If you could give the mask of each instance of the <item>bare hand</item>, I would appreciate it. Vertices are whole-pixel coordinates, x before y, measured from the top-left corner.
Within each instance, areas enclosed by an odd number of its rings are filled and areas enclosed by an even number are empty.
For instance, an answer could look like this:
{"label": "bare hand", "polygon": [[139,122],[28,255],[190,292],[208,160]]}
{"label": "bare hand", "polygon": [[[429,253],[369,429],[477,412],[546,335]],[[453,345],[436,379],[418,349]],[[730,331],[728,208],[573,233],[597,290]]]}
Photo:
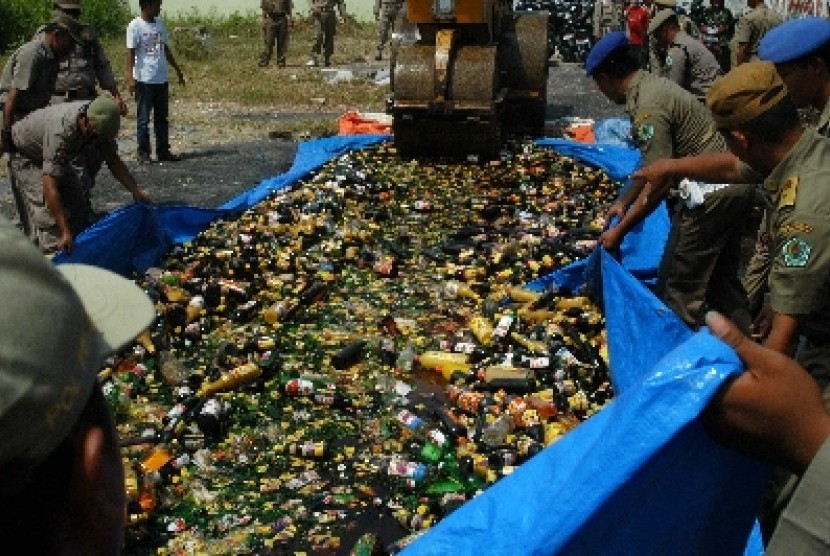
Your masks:
{"label": "bare hand", "polygon": [[765,305],[758,313],[751,325],[752,336],[756,341],[763,340],[767,338],[772,328],[773,320],[775,316],[775,312],[769,305]]}
{"label": "bare hand", "polygon": [[618,249],[624,238],[625,234],[621,233],[618,228],[611,228],[602,233],[599,239],[600,242],[605,249],[609,251],[614,251]]}
{"label": "bare hand", "polygon": [[135,202],[143,203],[152,204],[152,200],[148,192],[142,188],[138,188],[133,194],[133,198]]}
{"label": "bare hand", "polygon": [[803,368],[791,358],[763,347],[742,334],[736,325],[718,313],[711,312],[706,315],[706,323],[713,334],[734,348],[748,369],[721,389],[706,409],[702,417],[707,430],[718,442],[752,456],[787,468],[796,473],[803,473],[830,433],[830,416],[824,406],[817,383]]}
{"label": "bare hand", "polygon": [[128,108],[126,104],[123,100],[119,94],[118,96],[114,96],[114,99],[118,105],[121,116],[127,116],[128,112]]}
{"label": "bare hand", "polygon": [[71,255],[73,248],[73,238],[70,230],[62,231],[60,237],[58,241],[58,250],[64,250]]}
{"label": "bare hand", "polygon": [[134,96],[136,91],[136,81],[131,75],[128,79],[128,91],[130,95],[130,96]]}
{"label": "bare hand", "polygon": [[626,206],[620,200],[613,202],[607,211],[604,218],[604,228],[609,228],[612,224],[614,219],[622,219],[626,212]]}
{"label": "bare hand", "polygon": [[663,159],[641,168],[630,176],[632,183],[638,183],[643,184],[643,191],[647,196],[646,198],[656,195],[664,196],[671,186],[673,182],[674,177],[671,170],[672,159]]}

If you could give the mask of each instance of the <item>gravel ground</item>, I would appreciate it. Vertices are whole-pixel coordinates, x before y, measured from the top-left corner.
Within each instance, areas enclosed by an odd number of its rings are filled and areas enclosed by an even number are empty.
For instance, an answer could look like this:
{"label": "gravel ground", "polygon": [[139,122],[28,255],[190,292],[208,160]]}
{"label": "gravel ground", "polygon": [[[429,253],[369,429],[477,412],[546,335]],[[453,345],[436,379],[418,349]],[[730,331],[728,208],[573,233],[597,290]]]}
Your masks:
{"label": "gravel ground", "polygon": [[[340,115],[334,112],[296,113],[275,112],[272,107],[251,108],[213,103],[177,103],[171,105],[171,136],[172,150],[184,156],[181,162],[138,165],[135,159],[134,119],[128,118],[119,136],[119,151],[141,186],[146,188],[156,203],[169,203],[214,208],[257,184],[262,180],[283,173],[291,166],[296,152],[297,138],[269,131],[268,127],[288,118],[308,120],[321,119],[334,120]],[[561,64],[550,68],[547,118],[551,120],[567,117],[602,119],[620,115],[624,112],[605,98],[577,64]],[[131,202],[131,198],[104,167],[99,175],[93,199],[94,209],[99,212],[107,212]],[[4,164],[0,172],[0,214],[16,220],[6,169]],[[176,121],[199,122],[185,125]]]}

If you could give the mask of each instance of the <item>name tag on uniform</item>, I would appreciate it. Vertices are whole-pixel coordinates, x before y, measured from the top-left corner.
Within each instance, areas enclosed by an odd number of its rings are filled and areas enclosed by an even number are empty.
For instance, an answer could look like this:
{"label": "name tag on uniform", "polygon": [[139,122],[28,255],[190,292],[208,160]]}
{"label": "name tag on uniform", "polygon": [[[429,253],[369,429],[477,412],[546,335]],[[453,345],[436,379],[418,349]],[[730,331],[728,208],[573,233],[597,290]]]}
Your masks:
{"label": "name tag on uniform", "polygon": [[798,176],[794,176],[787,179],[781,187],[778,205],[778,209],[785,207],[790,207],[795,205],[799,180]]}

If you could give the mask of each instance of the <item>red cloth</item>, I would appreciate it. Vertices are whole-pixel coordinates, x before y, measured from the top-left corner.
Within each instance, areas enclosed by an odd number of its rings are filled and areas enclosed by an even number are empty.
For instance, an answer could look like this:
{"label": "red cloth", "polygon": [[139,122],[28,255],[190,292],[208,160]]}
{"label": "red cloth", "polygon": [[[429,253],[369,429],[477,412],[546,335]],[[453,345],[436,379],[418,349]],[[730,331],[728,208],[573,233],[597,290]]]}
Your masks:
{"label": "red cloth", "polygon": [[640,5],[629,6],[626,12],[626,25],[628,38],[631,45],[636,46],[640,46],[644,45],[649,21],[648,11]]}

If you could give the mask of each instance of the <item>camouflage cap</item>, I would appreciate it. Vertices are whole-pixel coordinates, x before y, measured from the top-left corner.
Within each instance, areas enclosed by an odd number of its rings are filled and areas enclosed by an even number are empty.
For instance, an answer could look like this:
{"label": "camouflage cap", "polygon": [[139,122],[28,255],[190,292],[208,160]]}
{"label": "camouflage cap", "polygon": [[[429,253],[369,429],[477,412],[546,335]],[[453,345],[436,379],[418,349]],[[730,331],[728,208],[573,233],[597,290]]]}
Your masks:
{"label": "camouflage cap", "polygon": [[765,113],[788,95],[788,91],[772,63],[757,61],[742,64],[714,82],[706,96],[706,103],[713,115],[718,128],[732,129]]}
{"label": "camouflage cap", "polygon": [[146,294],[131,281],[106,270],[82,264],[51,264],[39,251],[10,221],[0,217],[0,296],[3,300],[3,309],[0,313],[0,438],[0,491],[15,490],[14,477],[44,460],[66,437],[86,404],[105,357],[130,342],[150,324],[155,314],[153,305]]}
{"label": "camouflage cap", "polygon": [[64,13],[60,13],[55,15],[50,22],[52,25],[65,31],[71,36],[76,43],[81,44],[89,38],[82,24],[74,18]]}
{"label": "camouflage cap", "polygon": [[659,11],[651,21],[648,26],[648,30],[647,31],[649,35],[653,35],[662,25],[672,18],[677,18],[677,15],[673,9],[667,8]]}
{"label": "camouflage cap", "polygon": [[100,137],[108,139],[114,139],[120,128],[120,122],[121,116],[119,106],[109,94],[102,94],[97,97],[87,105],[86,111],[86,115],[95,133]]}

